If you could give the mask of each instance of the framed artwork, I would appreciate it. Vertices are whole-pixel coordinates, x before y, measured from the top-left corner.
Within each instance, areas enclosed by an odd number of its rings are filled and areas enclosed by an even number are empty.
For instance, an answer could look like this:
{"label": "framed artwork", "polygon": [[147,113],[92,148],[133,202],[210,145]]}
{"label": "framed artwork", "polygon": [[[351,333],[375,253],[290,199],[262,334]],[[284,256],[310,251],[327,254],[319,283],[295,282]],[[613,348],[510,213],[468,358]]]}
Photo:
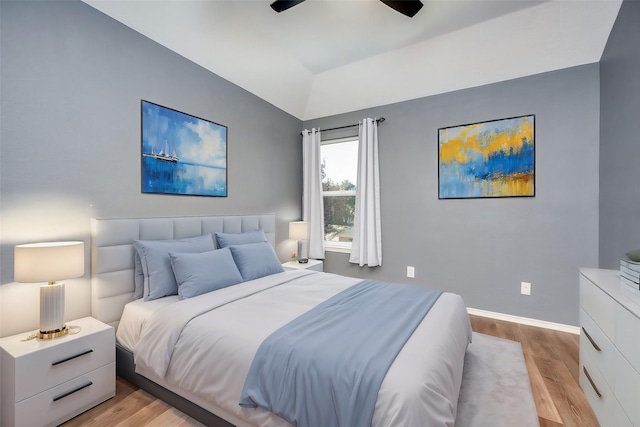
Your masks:
{"label": "framed artwork", "polygon": [[146,101],[141,100],[141,157],[142,193],[149,193],[227,197],[227,127],[216,123]]}
{"label": "framed artwork", "polygon": [[529,115],[442,128],[438,129],[438,171],[439,199],[490,198],[515,197],[535,197],[535,115]]}

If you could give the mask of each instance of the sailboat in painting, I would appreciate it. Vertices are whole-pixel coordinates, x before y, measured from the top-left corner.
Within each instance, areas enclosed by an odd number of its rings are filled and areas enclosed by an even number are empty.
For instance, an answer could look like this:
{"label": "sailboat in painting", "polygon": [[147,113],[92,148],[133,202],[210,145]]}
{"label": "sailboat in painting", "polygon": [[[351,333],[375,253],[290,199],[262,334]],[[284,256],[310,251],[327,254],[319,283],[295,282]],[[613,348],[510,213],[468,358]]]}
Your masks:
{"label": "sailboat in painting", "polygon": [[175,150],[172,154],[168,154],[169,150],[168,143],[166,143],[164,152],[161,148],[160,153],[155,153],[152,148],[152,153],[143,153],[143,156],[154,158],[158,160],[176,163],[180,160],[176,155]]}

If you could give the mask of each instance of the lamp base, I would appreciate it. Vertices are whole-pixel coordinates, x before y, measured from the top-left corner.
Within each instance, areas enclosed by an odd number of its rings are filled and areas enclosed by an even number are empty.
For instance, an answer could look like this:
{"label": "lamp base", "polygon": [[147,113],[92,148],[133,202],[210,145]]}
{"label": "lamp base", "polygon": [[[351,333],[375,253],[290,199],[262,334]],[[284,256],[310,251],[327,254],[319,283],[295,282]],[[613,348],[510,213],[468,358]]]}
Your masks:
{"label": "lamp base", "polygon": [[52,330],[48,331],[39,331],[37,334],[37,338],[43,340],[53,339],[56,338],[61,337],[68,334],[69,330],[65,324],[61,329]]}
{"label": "lamp base", "polygon": [[308,263],[308,242],[309,241],[300,239],[299,241],[298,239],[298,244],[297,261],[300,263]]}
{"label": "lamp base", "polygon": [[40,335],[45,336],[52,336],[49,338],[42,338],[46,339],[54,338],[65,331],[65,284],[58,282],[50,282],[49,284],[40,286],[40,322],[39,327]]}

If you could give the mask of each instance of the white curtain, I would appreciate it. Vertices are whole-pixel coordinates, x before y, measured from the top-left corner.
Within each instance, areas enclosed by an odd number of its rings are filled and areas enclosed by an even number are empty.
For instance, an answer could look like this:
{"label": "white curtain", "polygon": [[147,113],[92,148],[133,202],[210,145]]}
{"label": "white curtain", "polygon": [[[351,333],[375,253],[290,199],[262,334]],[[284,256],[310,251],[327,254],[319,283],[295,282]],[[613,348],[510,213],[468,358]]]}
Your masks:
{"label": "white curtain", "polygon": [[378,148],[378,123],[376,119],[366,118],[359,125],[358,172],[355,205],[355,213],[352,248],[349,262],[358,264],[362,266],[366,265],[370,267],[382,265],[382,251],[380,205],[379,165]]}
{"label": "white curtain", "polygon": [[309,222],[309,258],[318,259],[324,259],[324,212],[322,188],[321,167],[321,156],[320,152],[321,138],[320,129],[303,130],[303,220]]}

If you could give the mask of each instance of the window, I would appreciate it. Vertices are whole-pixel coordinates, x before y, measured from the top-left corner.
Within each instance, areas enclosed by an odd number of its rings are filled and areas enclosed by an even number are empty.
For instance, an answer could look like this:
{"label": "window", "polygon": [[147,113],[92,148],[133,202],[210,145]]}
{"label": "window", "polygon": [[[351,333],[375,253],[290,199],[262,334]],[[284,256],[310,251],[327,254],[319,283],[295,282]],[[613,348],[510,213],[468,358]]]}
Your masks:
{"label": "window", "polygon": [[353,237],[353,230],[355,210],[355,201],[357,177],[358,151],[358,137],[345,138],[323,141],[321,147],[321,170],[323,194],[324,214],[325,245],[328,250],[349,251]]}

